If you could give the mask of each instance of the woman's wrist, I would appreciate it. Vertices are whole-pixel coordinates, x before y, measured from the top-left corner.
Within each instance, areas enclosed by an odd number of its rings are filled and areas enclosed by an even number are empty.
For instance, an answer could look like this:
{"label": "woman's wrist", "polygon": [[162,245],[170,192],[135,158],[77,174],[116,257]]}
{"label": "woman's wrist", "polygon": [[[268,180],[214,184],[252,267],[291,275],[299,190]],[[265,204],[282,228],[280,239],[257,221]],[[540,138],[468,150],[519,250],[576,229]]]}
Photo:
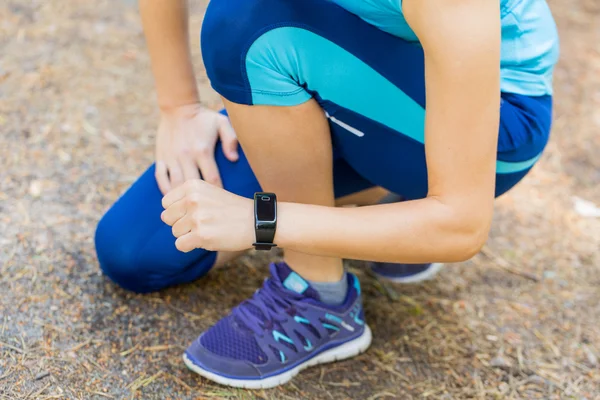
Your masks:
{"label": "woman's wrist", "polygon": [[205,108],[200,104],[199,100],[187,102],[176,103],[179,105],[174,105],[175,103],[168,106],[163,106],[159,105],[159,109],[161,116],[172,117],[172,116],[181,117],[186,117],[190,118],[196,115],[200,111]]}
{"label": "woman's wrist", "polygon": [[161,114],[171,114],[179,112],[183,109],[189,109],[193,107],[200,107],[200,100],[197,92],[195,95],[183,96],[173,97],[175,98],[164,99],[158,98],[158,106]]}
{"label": "woman's wrist", "polygon": [[293,215],[294,203],[278,202],[277,207],[277,224],[274,238],[274,242],[278,247],[285,248],[290,242],[290,227],[293,226]]}

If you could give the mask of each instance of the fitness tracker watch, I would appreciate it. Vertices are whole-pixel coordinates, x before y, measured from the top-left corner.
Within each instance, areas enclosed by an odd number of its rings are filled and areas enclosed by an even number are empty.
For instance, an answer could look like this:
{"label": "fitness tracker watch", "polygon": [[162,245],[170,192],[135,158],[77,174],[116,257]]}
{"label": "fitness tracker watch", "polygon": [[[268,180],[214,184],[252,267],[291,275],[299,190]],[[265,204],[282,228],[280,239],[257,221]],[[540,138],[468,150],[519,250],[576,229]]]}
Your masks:
{"label": "fitness tracker watch", "polygon": [[255,237],[256,241],[253,245],[256,250],[271,250],[272,247],[276,247],[277,245],[273,243],[276,230],[277,218],[277,201],[275,193],[256,192],[254,196]]}

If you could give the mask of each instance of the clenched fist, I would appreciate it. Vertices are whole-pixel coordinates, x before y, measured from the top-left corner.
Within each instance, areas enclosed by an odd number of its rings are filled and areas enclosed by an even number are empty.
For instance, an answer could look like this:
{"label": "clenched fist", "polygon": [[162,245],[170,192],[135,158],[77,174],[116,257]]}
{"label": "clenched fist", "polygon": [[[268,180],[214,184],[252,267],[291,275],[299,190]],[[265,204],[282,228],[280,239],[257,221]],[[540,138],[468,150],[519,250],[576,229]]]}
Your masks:
{"label": "clenched fist", "polygon": [[176,248],[183,252],[188,252],[197,248],[201,248],[213,251],[240,251],[250,248],[255,240],[254,223],[254,207],[253,200],[242,197],[198,179],[194,179],[186,182],[168,193],[162,200],[162,204],[165,209],[161,215],[161,219],[172,227],[173,234],[176,238]]}

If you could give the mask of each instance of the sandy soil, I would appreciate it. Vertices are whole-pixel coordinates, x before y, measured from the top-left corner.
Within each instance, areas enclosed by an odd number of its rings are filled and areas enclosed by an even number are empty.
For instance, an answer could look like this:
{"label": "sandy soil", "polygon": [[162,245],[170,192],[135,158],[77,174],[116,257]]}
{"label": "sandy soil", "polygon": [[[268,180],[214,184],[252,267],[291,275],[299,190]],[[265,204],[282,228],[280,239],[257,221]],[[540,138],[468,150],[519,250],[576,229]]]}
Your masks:
{"label": "sandy soil", "polygon": [[[397,398],[460,399],[541,398],[600,399],[600,219],[583,217],[574,210],[575,196],[600,205],[600,11],[598,0],[551,1],[562,36],[562,60],[556,74],[556,112],[552,143],[536,168],[517,188],[497,202],[494,226],[486,250],[469,262],[447,267],[438,279],[425,285],[405,287],[384,285],[365,274],[362,263],[352,263],[365,285],[367,316],[376,336],[371,350],[354,360],[305,371],[292,383],[270,391],[248,392],[218,387],[187,371],[180,360],[182,350],[204,329],[253,292],[266,275],[265,260],[253,256],[212,273],[205,280],[150,295],[131,295],[116,287],[99,273],[92,241],[95,224],[104,211],[152,161],[154,132],[157,116],[149,66],[137,13],[131,2],[7,0],[0,3],[0,265],[0,399],[191,399],[196,398],[329,399],[372,399]],[[205,104],[216,105],[217,97],[209,90],[197,50],[199,41],[194,33],[193,42]],[[205,1],[194,2],[193,32],[198,32]]]}

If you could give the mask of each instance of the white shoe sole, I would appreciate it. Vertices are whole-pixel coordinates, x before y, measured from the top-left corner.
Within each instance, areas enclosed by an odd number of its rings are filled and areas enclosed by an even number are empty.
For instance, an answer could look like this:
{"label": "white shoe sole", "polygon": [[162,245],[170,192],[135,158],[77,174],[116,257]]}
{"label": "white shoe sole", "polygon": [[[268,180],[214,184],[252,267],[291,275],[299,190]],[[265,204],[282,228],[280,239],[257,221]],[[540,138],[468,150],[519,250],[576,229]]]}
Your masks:
{"label": "white shoe sole", "polygon": [[372,334],[370,329],[366,324],[363,334],[357,338],[322,353],[289,370],[277,375],[262,379],[235,379],[222,376],[203,369],[196,365],[184,354],[183,357],[184,362],[189,369],[210,380],[223,385],[240,388],[251,389],[266,389],[275,387],[288,382],[301,371],[306,368],[320,364],[328,363],[353,357],[367,350],[371,343],[372,339]]}
{"label": "white shoe sole", "polygon": [[416,283],[433,279],[436,274],[441,270],[444,264],[440,263],[433,263],[428,269],[422,272],[406,277],[397,277],[397,278],[385,276],[385,275],[376,274],[379,278],[385,280],[396,283],[408,284],[412,283]]}

